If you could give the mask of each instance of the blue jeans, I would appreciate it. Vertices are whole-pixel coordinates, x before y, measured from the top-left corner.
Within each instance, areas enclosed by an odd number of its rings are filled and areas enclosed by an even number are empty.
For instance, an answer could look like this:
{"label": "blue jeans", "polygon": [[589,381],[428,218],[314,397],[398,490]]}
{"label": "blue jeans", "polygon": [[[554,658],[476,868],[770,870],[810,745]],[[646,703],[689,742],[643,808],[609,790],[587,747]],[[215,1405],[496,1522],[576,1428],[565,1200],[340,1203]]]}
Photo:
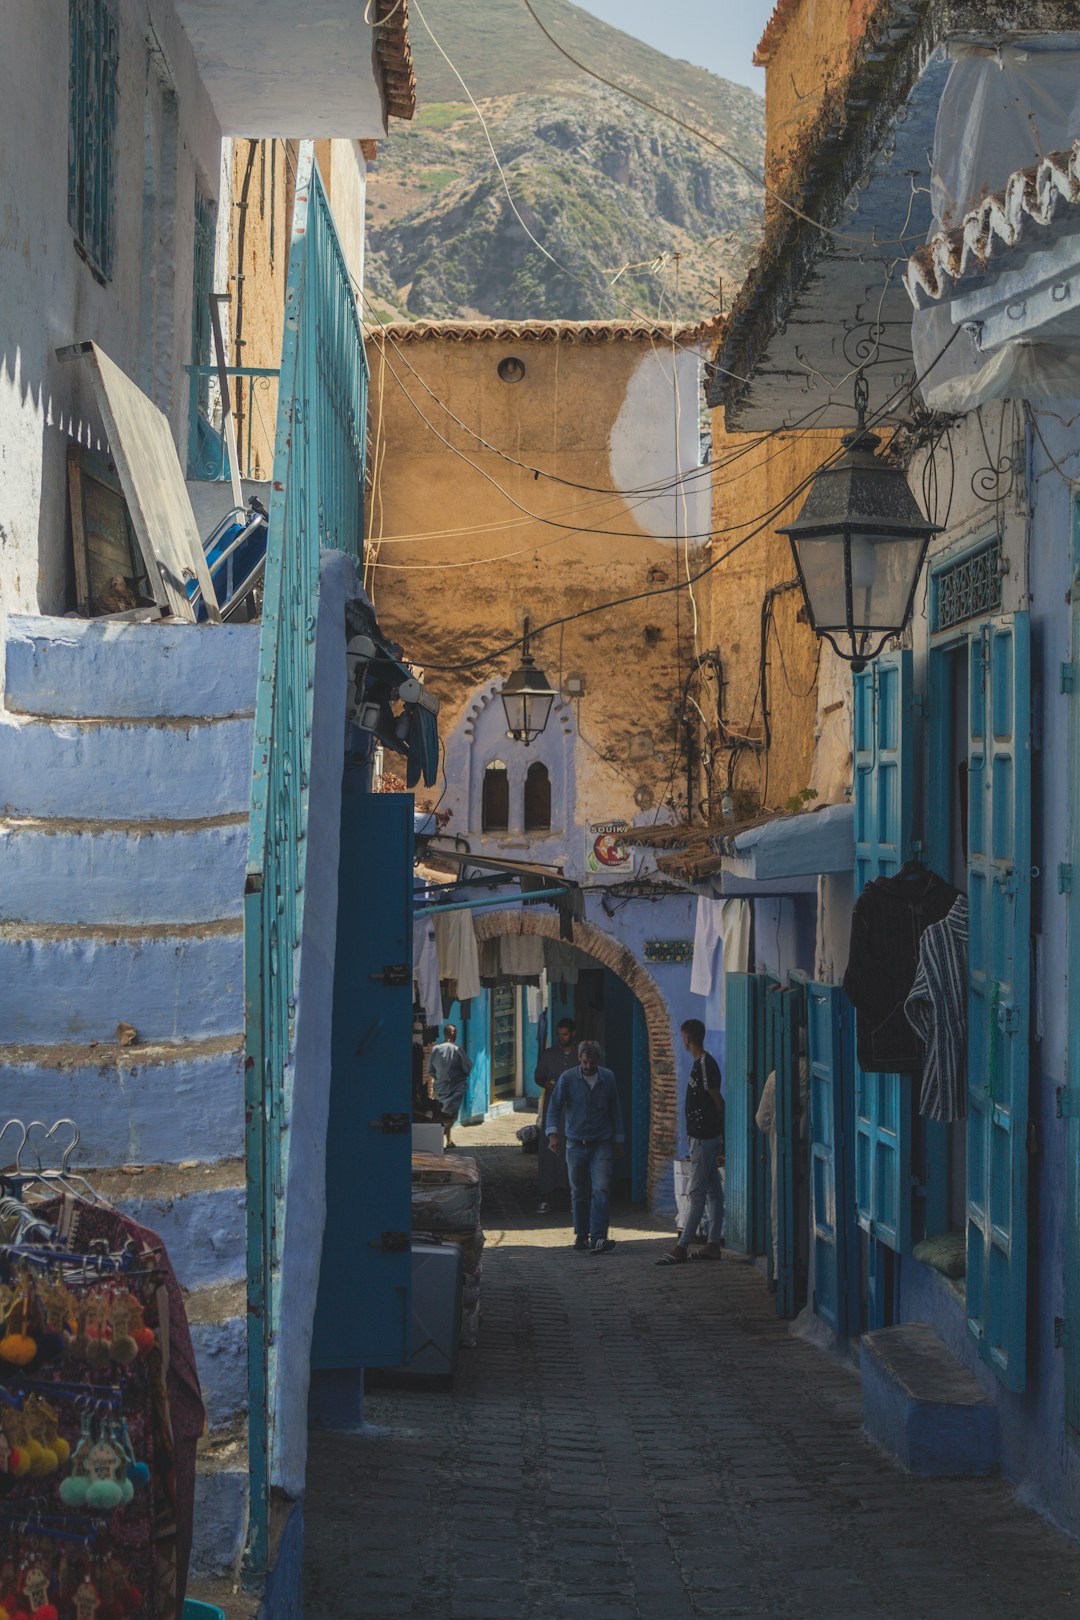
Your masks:
{"label": "blue jeans", "polygon": [[703,1213],[708,1205],[708,1242],[720,1244],[724,1217],[724,1191],[718,1162],[721,1143],[721,1138],[690,1139],[688,1153],[691,1165],[687,1188],[688,1206],[686,1220],[678,1245],[685,1249],[695,1238]]}
{"label": "blue jeans", "polygon": [[613,1144],[609,1140],[588,1145],[567,1139],[566,1154],[571,1190],[573,1228],[576,1237],[607,1238],[609,1223],[609,1195],[614,1163]]}

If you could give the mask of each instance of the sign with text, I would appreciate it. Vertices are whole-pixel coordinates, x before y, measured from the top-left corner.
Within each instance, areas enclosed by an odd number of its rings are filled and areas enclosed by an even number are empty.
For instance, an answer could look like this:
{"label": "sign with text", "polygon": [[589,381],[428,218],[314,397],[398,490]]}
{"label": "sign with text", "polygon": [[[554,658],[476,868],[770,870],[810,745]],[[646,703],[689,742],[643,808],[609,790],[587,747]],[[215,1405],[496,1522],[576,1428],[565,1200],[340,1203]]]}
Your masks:
{"label": "sign with text", "polygon": [[624,835],[627,830],[627,823],[621,820],[586,825],[586,867],[589,872],[598,874],[621,873],[632,873],[634,869],[632,850],[627,846]]}

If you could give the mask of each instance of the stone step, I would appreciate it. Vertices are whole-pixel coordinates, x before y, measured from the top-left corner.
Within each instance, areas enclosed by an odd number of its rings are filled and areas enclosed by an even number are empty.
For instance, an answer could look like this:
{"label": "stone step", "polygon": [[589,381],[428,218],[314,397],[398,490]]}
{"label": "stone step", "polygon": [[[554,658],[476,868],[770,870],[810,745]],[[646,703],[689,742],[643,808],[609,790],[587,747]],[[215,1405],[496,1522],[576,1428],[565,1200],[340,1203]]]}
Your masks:
{"label": "stone step", "polygon": [[199,1289],[187,1296],[186,1305],[210,1435],[216,1436],[235,1429],[247,1414],[246,1284],[241,1282],[222,1287]]}
{"label": "stone step", "polygon": [[[242,1158],[212,1163],[130,1166],[87,1173],[95,1188],[122,1212],[159,1234],[165,1244],[179,1282],[185,1290],[215,1291],[244,1283],[246,1275],[245,1168]],[[236,1102],[243,1120],[243,1098],[237,1095]]]}
{"label": "stone step", "polygon": [[82,1136],[72,1167],[238,1160],[244,1152],[244,1053],[241,1037],[232,1033],[203,1040],[157,1043],[142,1041],[123,1049],[113,1041],[100,1044],[0,1045],[0,1089],[6,1113],[20,1118],[75,1119]]}
{"label": "stone step", "polygon": [[147,925],[137,930],[101,926],[0,924],[0,1028],[9,1042],[28,1043],[113,1041],[120,1022],[132,1025],[144,1041],[190,1040],[239,1033],[243,1027],[243,943],[241,918],[183,926]]}
{"label": "stone step", "polygon": [[253,721],[249,718],[114,721],[107,719],[25,719],[3,712],[0,716],[0,815],[38,819],[109,820],[190,820],[246,813],[249,805],[252,758]]}
{"label": "stone step", "polygon": [[191,1571],[196,1578],[225,1578],[238,1575],[246,1537],[248,1510],[248,1475],[246,1426],[240,1425],[226,1435],[205,1437],[199,1443],[196,1478],[194,1526]]}
{"label": "stone step", "polygon": [[869,1437],[911,1473],[926,1476],[972,1476],[989,1474],[998,1468],[998,1412],[993,1399],[925,1323],[909,1323],[864,1335],[859,1343],[864,1425]]}
{"label": "stone step", "polygon": [[240,916],[242,910],[247,838],[247,815],[241,814],[208,821],[99,822],[0,819],[0,921],[91,923],[196,923]]}
{"label": "stone step", "polygon": [[133,624],[13,614],[6,620],[4,702],[9,711],[53,717],[174,718],[179,716],[210,717],[253,713],[257,685],[259,625],[198,626],[179,624]]}

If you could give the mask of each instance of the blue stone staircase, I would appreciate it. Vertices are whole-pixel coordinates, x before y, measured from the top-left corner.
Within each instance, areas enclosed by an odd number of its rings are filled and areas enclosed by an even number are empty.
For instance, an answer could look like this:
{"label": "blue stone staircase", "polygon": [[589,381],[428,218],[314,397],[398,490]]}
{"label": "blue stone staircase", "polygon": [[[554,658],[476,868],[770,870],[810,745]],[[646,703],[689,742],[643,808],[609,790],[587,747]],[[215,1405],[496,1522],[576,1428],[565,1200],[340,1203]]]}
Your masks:
{"label": "blue stone staircase", "polygon": [[999,1465],[998,1411],[995,1402],[927,1324],[913,1322],[864,1334],[859,1342],[864,1426],[869,1437],[908,1471],[925,1477],[980,1476],[995,1472]]}
{"label": "blue stone staircase", "polygon": [[[193,1571],[227,1578],[237,1571],[247,1524],[242,914],[259,626],[207,627],[121,624],[29,617],[8,618],[4,646],[0,749],[0,1075],[6,1117],[76,1119],[82,1134],[77,1161],[108,1199],[162,1235],[184,1290],[209,1414],[209,1433],[200,1446]],[[138,1032],[130,1046],[117,1041],[121,1023]]]}

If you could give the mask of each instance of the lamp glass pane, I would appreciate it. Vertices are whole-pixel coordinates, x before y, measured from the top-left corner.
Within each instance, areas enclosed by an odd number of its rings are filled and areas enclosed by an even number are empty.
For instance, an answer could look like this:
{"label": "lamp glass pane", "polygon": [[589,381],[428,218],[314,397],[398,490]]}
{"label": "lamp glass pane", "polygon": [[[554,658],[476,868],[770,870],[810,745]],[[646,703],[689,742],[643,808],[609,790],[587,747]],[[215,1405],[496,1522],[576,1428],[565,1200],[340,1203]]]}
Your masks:
{"label": "lamp glass pane", "polygon": [[507,720],[507,729],[512,732],[519,733],[525,729],[526,717],[526,699],[524,693],[519,691],[509,693],[503,692],[502,698]]}
{"label": "lamp glass pane", "polygon": [[854,629],[879,632],[891,629],[901,630],[924,544],[923,536],[870,536],[853,533],[851,538],[852,613]]}
{"label": "lamp glass pane", "polygon": [[844,583],[844,554],[842,532],[830,536],[795,540],[809,608],[816,630],[845,629],[847,622],[847,610]]}
{"label": "lamp glass pane", "polygon": [[525,724],[529,735],[539,735],[546,727],[553,700],[553,693],[527,694],[525,700]]}

